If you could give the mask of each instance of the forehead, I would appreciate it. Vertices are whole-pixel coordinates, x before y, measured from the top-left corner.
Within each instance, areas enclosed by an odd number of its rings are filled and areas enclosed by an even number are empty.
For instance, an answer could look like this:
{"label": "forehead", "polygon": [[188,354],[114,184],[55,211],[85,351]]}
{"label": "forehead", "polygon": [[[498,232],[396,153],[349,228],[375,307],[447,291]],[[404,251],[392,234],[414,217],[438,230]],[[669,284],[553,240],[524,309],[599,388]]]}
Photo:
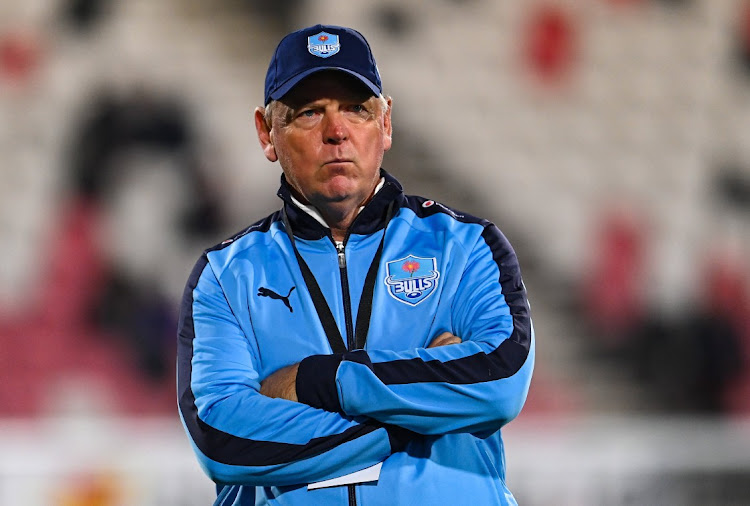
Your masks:
{"label": "forehead", "polygon": [[357,78],[343,71],[328,70],[315,73],[305,78],[287,93],[280,101],[289,106],[293,107],[325,98],[345,100],[365,101],[375,95]]}

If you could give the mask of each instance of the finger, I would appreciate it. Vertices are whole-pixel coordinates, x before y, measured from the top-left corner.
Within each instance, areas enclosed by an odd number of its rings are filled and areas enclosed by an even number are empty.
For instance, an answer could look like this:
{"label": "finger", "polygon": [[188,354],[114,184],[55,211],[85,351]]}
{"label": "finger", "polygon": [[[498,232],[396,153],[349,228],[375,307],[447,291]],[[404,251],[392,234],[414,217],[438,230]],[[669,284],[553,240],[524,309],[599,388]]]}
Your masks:
{"label": "finger", "polygon": [[454,344],[458,344],[462,342],[461,338],[452,334],[449,332],[443,332],[435,338],[433,340],[428,346],[428,348],[433,348],[441,346],[449,345]]}
{"label": "finger", "polygon": [[434,338],[433,339],[427,347],[427,348],[431,348],[441,346],[443,341],[449,338],[453,335],[449,332],[444,332]]}

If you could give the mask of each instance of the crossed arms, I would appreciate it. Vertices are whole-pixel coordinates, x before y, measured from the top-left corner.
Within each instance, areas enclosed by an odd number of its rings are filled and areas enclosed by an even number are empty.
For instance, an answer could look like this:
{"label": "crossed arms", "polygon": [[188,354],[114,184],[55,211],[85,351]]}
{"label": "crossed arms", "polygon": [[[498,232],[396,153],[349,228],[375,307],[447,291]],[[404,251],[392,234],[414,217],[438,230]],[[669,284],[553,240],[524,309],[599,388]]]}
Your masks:
{"label": "crossed arms", "polygon": [[357,350],[341,354],[309,356],[264,378],[258,373],[259,354],[250,322],[241,322],[246,306],[232,307],[230,294],[239,292],[238,279],[215,272],[206,255],[196,266],[184,296],[179,334],[178,369],[180,413],[201,465],[215,482],[254,485],[288,485],[318,481],[345,474],[379,463],[420,435],[468,433],[481,437],[493,433],[518,414],[524,403],[533,367],[533,336],[525,293],[513,251],[507,247],[493,253],[480,244],[466,261],[466,269],[453,288],[450,321],[454,333],[445,332],[435,336],[427,347],[408,350]]}
{"label": "crossed arms", "polygon": [[[261,382],[261,386],[260,393],[271,398],[279,398],[288,400],[298,402],[296,386],[296,382],[299,363],[297,363],[278,370]],[[446,345],[457,344],[462,342],[461,338],[448,332],[443,332],[432,340],[426,348],[433,348]]]}

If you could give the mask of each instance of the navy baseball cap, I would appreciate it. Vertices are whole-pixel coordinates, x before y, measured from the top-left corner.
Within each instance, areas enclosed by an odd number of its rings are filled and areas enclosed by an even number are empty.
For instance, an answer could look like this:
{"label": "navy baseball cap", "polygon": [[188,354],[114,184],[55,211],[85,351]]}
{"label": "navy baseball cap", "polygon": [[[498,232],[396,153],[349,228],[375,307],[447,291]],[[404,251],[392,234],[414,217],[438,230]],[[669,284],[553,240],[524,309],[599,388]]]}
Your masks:
{"label": "navy baseball cap", "polygon": [[345,72],[357,78],[372,91],[374,95],[382,94],[382,85],[377,66],[368,43],[361,33],[353,29],[339,26],[318,24],[288,34],[281,40],[274,53],[267,72],[265,83],[265,104],[282,97],[304,78],[316,72],[327,70],[336,70]]}

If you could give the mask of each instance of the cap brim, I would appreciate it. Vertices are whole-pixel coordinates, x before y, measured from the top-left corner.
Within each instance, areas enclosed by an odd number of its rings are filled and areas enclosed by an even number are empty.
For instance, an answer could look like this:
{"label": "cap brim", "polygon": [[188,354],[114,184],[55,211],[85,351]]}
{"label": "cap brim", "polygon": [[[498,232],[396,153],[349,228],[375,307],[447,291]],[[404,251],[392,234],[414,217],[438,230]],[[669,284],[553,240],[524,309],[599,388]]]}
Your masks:
{"label": "cap brim", "polygon": [[296,75],[289,79],[275,90],[269,94],[269,98],[273,100],[279,100],[303,79],[315,73],[328,70],[332,70],[344,72],[357,78],[376,96],[381,95],[381,89],[371,81],[362,75],[358,73],[345,68],[332,66],[330,67],[319,67],[306,70]]}

